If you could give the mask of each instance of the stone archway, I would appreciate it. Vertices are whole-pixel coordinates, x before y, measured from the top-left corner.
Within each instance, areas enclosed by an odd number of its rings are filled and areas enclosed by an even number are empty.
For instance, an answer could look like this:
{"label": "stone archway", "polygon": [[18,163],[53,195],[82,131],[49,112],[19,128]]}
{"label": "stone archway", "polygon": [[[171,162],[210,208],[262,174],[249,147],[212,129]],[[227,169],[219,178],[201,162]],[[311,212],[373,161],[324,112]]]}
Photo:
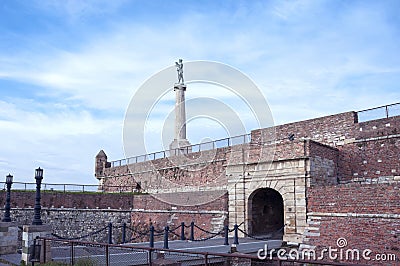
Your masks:
{"label": "stone archway", "polygon": [[277,191],[273,189],[269,188],[259,188],[252,193],[249,197],[248,202],[249,233],[253,235],[269,235],[275,237],[280,237],[283,235],[284,217],[284,203],[282,195]]}

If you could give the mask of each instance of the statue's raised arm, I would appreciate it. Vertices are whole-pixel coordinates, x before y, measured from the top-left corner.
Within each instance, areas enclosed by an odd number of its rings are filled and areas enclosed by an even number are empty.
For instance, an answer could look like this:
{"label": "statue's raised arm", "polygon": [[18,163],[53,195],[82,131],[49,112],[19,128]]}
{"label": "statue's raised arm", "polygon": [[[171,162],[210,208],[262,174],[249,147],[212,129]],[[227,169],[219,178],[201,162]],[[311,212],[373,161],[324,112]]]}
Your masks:
{"label": "statue's raised arm", "polygon": [[175,62],[177,68],[178,76],[178,84],[184,84],[183,71],[183,64],[182,59],[179,59],[179,63],[177,62]]}

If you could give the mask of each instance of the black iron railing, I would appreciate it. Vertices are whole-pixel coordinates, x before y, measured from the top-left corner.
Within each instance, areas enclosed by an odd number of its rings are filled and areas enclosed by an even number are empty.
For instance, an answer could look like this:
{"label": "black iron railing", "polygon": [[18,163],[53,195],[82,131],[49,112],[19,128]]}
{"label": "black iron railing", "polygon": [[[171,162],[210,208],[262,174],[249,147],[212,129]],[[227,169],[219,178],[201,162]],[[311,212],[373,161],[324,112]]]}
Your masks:
{"label": "black iron railing", "polygon": [[[37,260],[44,263],[48,260],[69,265],[117,265],[121,266],[126,265],[159,265],[160,261],[174,262],[174,265],[257,265],[334,265],[341,266],[354,264],[329,261],[297,259],[293,259],[289,257],[284,259],[274,256],[263,258],[253,255],[233,252],[229,253],[204,252],[172,249],[134,246],[96,243],[92,242],[72,241],[38,237],[34,243],[45,249],[50,248],[51,257],[45,256],[42,258],[35,256]],[[42,254],[46,254],[46,250],[38,251]],[[360,266],[366,264],[356,264]]]}
{"label": "black iron railing", "polygon": [[163,241],[163,247],[168,249],[168,243],[173,240],[189,240],[193,242],[201,242],[220,237],[221,241],[221,245],[229,245],[229,234],[233,233],[233,244],[239,244],[239,232],[243,234],[246,237],[258,240],[272,240],[277,233],[282,237],[284,227],[278,229],[263,237],[249,234],[240,228],[243,224],[237,225],[235,224],[231,229],[226,225],[220,230],[216,232],[208,230],[197,225],[193,222],[187,225],[182,221],[178,226],[172,227],[168,226],[155,228],[152,224],[147,228],[134,226],[130,226],[125,223],[116,226],[111,223],[95,231],[74,236],[68,235],[63,235],[52,233],[52,236],[59,239],[66,240],[91,240],[98,239],[98,242],[104,242],[106,238],[108,244],[118,243],[121,244],[149,241],[149,247],[154,247],[154,240]]}
{"label": "black iron railing", "polygon": [[387,118],[391,117],[398,116],[400,115],[400,103],[393,103],[395,104],[386,105],[373,108],[371,108],[363,110],[357,112],[358,118],[358,122],[363,122],[378,119]]}
{"label": "black iron railing", "polygon": [[166,150],[147,154],[131,157],[124,159],[119,160],[111,161],[111,167],[117,167],[137,163],[153,160],[159,159],[181,154],[185,154],[215,149],[220,148],[249,143],[251,139],[251,134],[246,134],[244,135],[236,136],[198,144],[182,147],[178,149]]}
{"label": "black iron railing", "polygon": [[[44,192],[54,191],[61,192],[101,192],[105,191],[122,192],[134,192],[132,193],[138,192],[137,184],[133,185],[103,185],[81,184],[65,184],[45,183],[41,183],[41,190]],[[36,183],[20,182],[13,182],[12,190],[25,191],[35,191]],[[5,187],[5,182],[0,182],[0,189]]]}

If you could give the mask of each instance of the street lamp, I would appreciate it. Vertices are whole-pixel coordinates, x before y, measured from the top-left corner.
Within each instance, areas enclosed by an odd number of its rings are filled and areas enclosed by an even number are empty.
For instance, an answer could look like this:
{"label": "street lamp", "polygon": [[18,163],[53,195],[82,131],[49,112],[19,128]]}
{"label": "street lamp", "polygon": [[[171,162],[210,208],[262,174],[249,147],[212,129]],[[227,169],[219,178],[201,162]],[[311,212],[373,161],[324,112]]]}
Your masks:
{"label": "street lamp", "polygon": [[41,183],[43,178],[43,169],[39,168],[35,169],[36,190],[35,204],[34,209],[34,218],[32,224],[33,225],[41,225],[43,224],[41,218],[41,202],[40,204],[41,196],[40,191],[41,187]]}
{"label": "street lamp", "polygon": [[6,177],[6,182],[7,188],[6,197],[5,212],[4,216],[2,220],[2,222],[11,222],[10,213],[10,194],[11,188],[13,181],[13,176],[10,174],[9,173]]}

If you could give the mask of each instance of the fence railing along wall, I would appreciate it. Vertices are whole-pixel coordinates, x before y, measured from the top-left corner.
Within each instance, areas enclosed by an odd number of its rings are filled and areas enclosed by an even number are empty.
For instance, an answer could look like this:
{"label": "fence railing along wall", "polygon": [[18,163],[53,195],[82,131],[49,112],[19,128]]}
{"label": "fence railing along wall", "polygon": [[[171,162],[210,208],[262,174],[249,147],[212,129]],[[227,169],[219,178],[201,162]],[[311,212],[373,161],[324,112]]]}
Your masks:
{"label": "fence railing along wall", "polygon": [[[221,139],[209,142],[206,142],[183,147],[178,149],[167,150],[146,154],[113,161],[110,162],[112,167],[116,167],[158,159],[164,158],[175,155],[181,154],[185,154],[209,150],[243,144],[250,143],[251,139],[251,134],[247,134],[238,136]],[[386,105],[378,107],[362,110],[357,112],[358,118],[358,122],[363,122],[383,118],[387,118],[400,115],[400,103],[393,103],[395,104]]]}
{"label": "fence railing along wall", "polygon": [[395,104],[386,105],[378,107],[366,109],[357,112],[358,118],[358,122],[364,122],[377,119],[386,118],[392,117],[400,115],[400,103],[393,103]]}
{"label": "fence railing along wall", "polygon": [[149,241],[149,247],[154,247],[154,240],[163,241],[163,247],[168,249],[168,242],[175,240],[189,240],[193,242],[202,242],[216,238],[221,238],[221,245],[229,245],[229,234],[233,233],[233,244],[239,244],[239,232],[243,234],[246,237],[256,240],[263,240],[280,239],[283,234],[284,227],[278,229],[269,233],[269,234],[262,236],[253,235],[249,234],[240,228],[243,224],[238,225],[236,224],[230,229],[226,224],[219,232],[212,232],[201,227],[193,222],[188,225],[182,222],[177,226],[173,227],[165,226],[161,229],[158,230],[152,225],[145,230],[137,228],[134,226],[129,226],[125,223],[119,226],[115,226],[111,223],[95,231],[77,236],[65,236],[54,233],[51,234],[56,238],[64,240],[87,240],[97,235],[101,235],[103,239],[107,239],[107,244],[116,244],[115,239],[120,244],[130,243],[144,241]]}
{"label": "fence railing along wall", "polygon": [[251,133],[243,135],[221,139],[213,141],[196,144],[179,148],[180,149],[167,150],[146,154],[113,161],[111,161],[111,167],[115,167],[127,165],[152,160],[160,159],[175,155],[192,153],[197,152],[233,146],[248,143],[251,141]]}
{"label": "fence railing along wall", "polygon": [[[100,192],[109,191],[126,192],[130,192],[134,193],[139,192],[136,185],[131,186],[127,185],[118,185],[120,186],[112,185],[103,185],[81,184],[63,184],[41,183],[41,190],[44,191],[70,192]],[[12,186],[12,190],[25,191],[36,191],[36,183],[20,182],[13,182]],[[0,189],[5,187],[5,182],[0,182]]]}
{"label": "fence railing along wall", "polygon": [[[128,265],[165,265],[159,263],[168,261],[169,265],[212,265],[216,266],[233,265],[334,265],[341,266],[354,264],[336,262],[292,259],[290,258],[284,259],[279,259],[275,256],[271,259],[261,259],[254,255],[245,254],[232,252],[232,253],[201,252],[197,251],[178,250],[121,245],[106,244],[89,242],[60,240],[49,238],[37,238],[33,250],[38,252],[33,253],[31,257],[31,261],[38,262],[46,262],[46,256],[40,257],[41,254],[47,254],[50,247],[50,259],[55,262],[64,263],[67,265],[117,265],[121,266]],[[34,248],[38,245],[41,248]]]}

